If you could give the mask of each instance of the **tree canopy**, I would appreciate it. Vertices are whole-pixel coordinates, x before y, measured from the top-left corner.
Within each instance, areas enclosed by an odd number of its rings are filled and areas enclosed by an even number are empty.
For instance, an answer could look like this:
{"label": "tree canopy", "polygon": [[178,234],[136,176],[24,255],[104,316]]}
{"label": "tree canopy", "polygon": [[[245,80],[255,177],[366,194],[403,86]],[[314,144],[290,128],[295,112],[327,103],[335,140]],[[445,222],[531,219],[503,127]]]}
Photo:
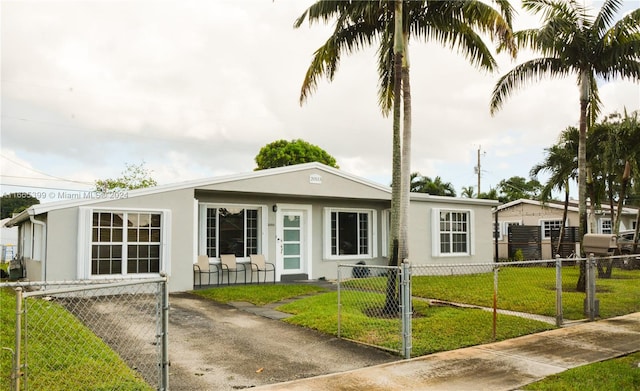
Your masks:
{"label": "tree canopy", "polygon": [[411,185],[410,192],[426,193],[431,195],[456,197],[456,192],[453,186],[450,182],[443,182],[441,177],[437,176],[433,179],[429,177],[423,176],[417,172],[411,174]]}
{"label": "tree canopy", "polygon": [[270,143],[261,148],[255,159],[257,166],[256,170],[281,167],[311,162],[319,162],[335,168],[339,168],[334,157],[318,146],[309,143],[301,139],[297,139],[292,141],[282,140],[278,140]]}
{"label": "tree canopy", "polygon": [[11,217],[13,213],[18,213],[31,206],[32,205],[41,203],[38,199],[26,193],[20,192],[17,192],[4,195],[0,198],[0,213],[2,219],[6,218]]}
{"label": "tree canopy", "polygon": [[580,96],[579,101],[580,112],[579,127],[578,161],[579,236],[587,232],[587,214],[586,207],[587,191],[586,154],[588,129],[594,124],[602,106],[598,89],[597,79],[608,81],[616,78],[634,81],[640,80],[640,8],[627,13],[616,21],[616,16],[623,4],[623,0],[605,0],[596,16],[592,16],[588,7],[582,2],[574,0],[523,0],[522,5],[525,10],[541,16],[543,24],[541,28],[518,31],[513,34],[518,47],[532,50],[541,56],[521,63],[499,79],[492,94],[490,109],[492,114],[502,107],[505,101],[515,90],[530,85],[546,77],[557,78],[571,75],[576,77]]}
{"label": "tree canopy", "polygon": [[498,182],[499,200],[502,202],[509,202],[520,199],[537,199],[543,187],[538,180],[534,179],[527,180],[523,177],[518,176],[514,176],[508,179]]}
{"label": "tree canopy", "polygon": [[113,179],[110,178],[102,180],[95,180],[96,191],[102,192],[113,191],[132,190],[156,186],[157,184],[156,180],[151,175],[151,171],[145,167],[145,163],[144,162],[137,165],[125,163],[126,169],[122,172],[120,177]]}

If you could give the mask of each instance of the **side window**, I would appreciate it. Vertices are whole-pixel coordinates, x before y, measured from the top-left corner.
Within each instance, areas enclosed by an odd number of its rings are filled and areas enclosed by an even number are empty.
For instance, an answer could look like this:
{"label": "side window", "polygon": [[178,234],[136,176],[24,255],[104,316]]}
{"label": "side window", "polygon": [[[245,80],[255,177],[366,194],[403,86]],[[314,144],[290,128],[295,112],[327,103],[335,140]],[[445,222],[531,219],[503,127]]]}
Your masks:
{"label": "side window", "polygon": [[562,225],[562,220],[543,220],[542,222],[541,220],[542,239],[550,239],[551,237],[551,231],[555,229],[560,229]]}
{"label": "side window", "polygon": [[460,210],[440,209],[434,208],[432,211],[432,237],[433,243],[432,250],[433,256],[444,256],[453,255],[458,256],[463,255],[472,255],[473,249],[471,238],[471,232],[473,224],[473,213],[469,210]]}

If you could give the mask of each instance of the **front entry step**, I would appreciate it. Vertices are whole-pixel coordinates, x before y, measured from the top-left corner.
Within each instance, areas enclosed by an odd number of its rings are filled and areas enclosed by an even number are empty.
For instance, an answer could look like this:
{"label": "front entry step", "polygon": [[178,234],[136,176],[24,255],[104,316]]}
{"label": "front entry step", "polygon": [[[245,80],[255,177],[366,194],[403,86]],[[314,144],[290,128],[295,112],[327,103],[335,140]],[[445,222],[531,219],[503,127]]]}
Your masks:
{"label": "front entry step", "polygon": [[281,275],[281,277],[280,281],[282,282],[286,282],[305,281],[309,279],[309,278],[308,274],[304,273],[299,273],[301,274],[293,274]]}

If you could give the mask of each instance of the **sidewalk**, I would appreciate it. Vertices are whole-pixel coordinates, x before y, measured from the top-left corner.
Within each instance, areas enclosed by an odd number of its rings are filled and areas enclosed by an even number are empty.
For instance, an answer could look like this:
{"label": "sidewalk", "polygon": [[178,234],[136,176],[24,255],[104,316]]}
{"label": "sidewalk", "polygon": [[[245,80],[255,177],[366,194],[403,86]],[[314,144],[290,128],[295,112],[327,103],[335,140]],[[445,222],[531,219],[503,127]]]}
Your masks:
{"label": "sidewalk", "polygon": [[563,328],[489,344],[429,355],[416,358],[339,373],[254,388],[258,390],[302,390],[306,391],[379,390],[391,391],[396,390],[480,390],[503,391],[516,390],[520,387],[548,376],[579,366],[609,359],[640,351],[640,312],[615,318],[578,324]]}

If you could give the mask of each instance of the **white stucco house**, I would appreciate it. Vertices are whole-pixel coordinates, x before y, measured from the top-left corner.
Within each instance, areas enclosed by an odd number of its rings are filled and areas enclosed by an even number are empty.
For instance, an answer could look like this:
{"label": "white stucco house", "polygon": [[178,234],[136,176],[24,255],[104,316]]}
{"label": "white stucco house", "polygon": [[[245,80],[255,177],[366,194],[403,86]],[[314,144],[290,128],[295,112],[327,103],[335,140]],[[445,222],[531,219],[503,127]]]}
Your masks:
{"label": "white stucco house", "polygon": [[[218,262],[221,254],[235,254],[239,262],[248,261],[249,254],[262,254],[276,267],[276,280],[337,278],[337,264],[363,261],[372,265],[387,265],[389,213],[391,194],[390,188],[318,163],[303,164],[222,177],[191,181],[115,194],[99,195],[91,192],[69,200],[34,205],[10,220],[7,226],[18,226],[18,252],[24,259],[26,278],[32,281],[50,281],[153,276],[164,270],[168,275],[170,291],[193,290],[193,265],[199,255],[207,255],[212,264]],[[433,196],[412,193],[410,202],[409,241],[410,261],[419,264],[491,262],[493,258],[492,225],[492,207],[497,206],[497,201]]]}

